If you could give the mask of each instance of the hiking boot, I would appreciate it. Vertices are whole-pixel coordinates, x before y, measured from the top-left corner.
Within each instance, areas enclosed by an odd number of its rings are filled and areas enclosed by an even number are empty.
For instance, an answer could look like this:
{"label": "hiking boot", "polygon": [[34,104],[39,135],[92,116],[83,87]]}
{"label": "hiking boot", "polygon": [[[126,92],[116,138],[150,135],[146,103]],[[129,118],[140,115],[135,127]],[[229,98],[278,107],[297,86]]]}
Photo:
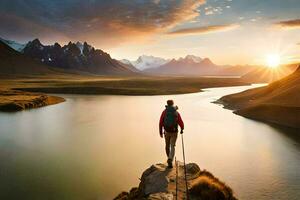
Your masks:
{"label": "hiking boot", "polygon": [[173,160],[169,159],[167,161],[168,165],[168,168],[173,168],[172,161]]}

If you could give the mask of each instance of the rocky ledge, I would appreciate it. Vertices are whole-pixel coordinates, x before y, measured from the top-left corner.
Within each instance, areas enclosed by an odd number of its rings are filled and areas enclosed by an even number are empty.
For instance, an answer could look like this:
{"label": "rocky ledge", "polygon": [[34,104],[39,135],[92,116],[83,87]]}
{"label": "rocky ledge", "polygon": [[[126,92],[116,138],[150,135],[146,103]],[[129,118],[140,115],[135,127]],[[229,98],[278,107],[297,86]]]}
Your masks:
{"label": "rocky ledge", "polygon": [[[149,168],[144,171],[140,180],[139,186],[133,188],[128,192],[123,192],[113,199],[118,200],[160,200],[187,199],[185,182],[184,175],[184,165],[178,161],[178,166],[176,171],[176,167],[170,169],[164,164],[159,164],[153,165]],[[186,165],[187,176],[188,184],[188,195],[190,200],[238,200],[234,197],[232,189],[223,182],[219,180],[215,177],[209,172],[205,170],[200,170],[199,166],[195,163],[191,163]],[[177,186],[177,197],[176,194],[176,184]]]}
{"label": "rocky ledge", "polygon": [[36,93],[26,92],[14,90],[0,90],[0,111],[7,112],[12,112],[19,111],[27,109],[36,108],[40,107],[59,103],[65,101],[65,99],[60,97],[52,96],[44,95],[46,94]]}

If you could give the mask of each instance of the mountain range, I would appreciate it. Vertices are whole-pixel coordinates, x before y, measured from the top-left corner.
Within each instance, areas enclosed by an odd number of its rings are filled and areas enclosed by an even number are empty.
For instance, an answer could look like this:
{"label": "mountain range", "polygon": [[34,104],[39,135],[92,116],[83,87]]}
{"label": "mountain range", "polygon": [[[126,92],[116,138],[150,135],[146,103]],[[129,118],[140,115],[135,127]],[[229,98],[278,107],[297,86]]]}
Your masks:
{"label": "mountain range", "polygon": [[171,61],[156,68],[150,68],[144,71],[148,73],[159,75],[159,74],[168,75],[199,75],[203,76],[204,75],[216,75],[216,73],[220,67],[213,63],[209,58],[205,58],[203,59],[199,57],[189,55],[184,58],[174,59],[171,60]]}
{"label": "mountain range", "polygon": [[144,70],[152,68],[155,68],[167,63],[167,62],[171,61],[170,60],[158,57],[145,55],[141,55],[143,56],[139,56],[137,60],[133,61],[132,61],[125,59],[120,60],[122,63],[131,65],[140,70]]}
{"label": "mountain range", "polygon": [[[59,69],[67,71],[67,72],[86,73],[94,75],[130,75],[138,73],[138,70],[131,65],[124,64],[110,57],[109,54],[99,49],[96,49],[85,42],[83,43],[78,42],[74,43],[70,42],[66,45],[62,46],[60,44],[56,43],[52,45],[44,45],[37,39],[30,41],[26,44],[20,44],[13,41],[1,39],[1,48],[6,49],[10,48],[10,50],[5,50],[5,51],[15,55],[14,61],[12,62],[18,63],[18,58],[21,60],[25,59],[30,60],[30,63],[34,63],[34,66],[39,65],[43,68],[46,66],[51,70],[55,70]],[[31,74],[39,73],[39,68],[35,67],[34,70],[25,63],[23,63],[24,68],[17,68],[23,72],[26,71],[25,64],[27,67],[27,73]],[[10,71],[12,66],[8,66],[7,60],[1,60],[1,71]],[[10,70],[4,70],[4,68],[8,69]],[[15,73],[19,73],[16,70]]]}
{"label": "mountain range", "polygon": [[96,49],[90,45],[85,42],[83,44],[79,42],[75,43],[70,42],[66,45],[62,46],[56,42],[54,45],[43,45],[37,38],[35,40],[28,42],[22,51],[24,55],[40,61],[43,63],[53,67],[58,67],[64,69],[69,69],[86,72],[94,74],[129,74],[133,73],[132,67],[130,67],[116,60],[111,58],[109,54],[99,49]]}
{"label": "mountain range", "polygon": [[[208,58],[203,58],[193,55],[189,55],[176,59],[170,60],[158,57],[145,55],[139,56],[136,61],[130,61],[125,59],[121,60],[114,59],[107,53],[90,45],[86,42],[70,42],[62,47],[58,42],[51,45],[44,45],[37,38],[25,44],[20,44],[17,42],[0,38],[1,46],[5,45],[10,47],[11,51],[15,51],[14,55],[18,55],[22,61],[26,57],[27,60],[33,59],[28,63],[35,63],[34,66],[39,65],[46,67],[52,71],[59,69],[64,71],[96,75],[134,75],[138,74],[172,76],[230,76],[239,77],[248,82],[271,82],[279,79],[293,72],[296,68],[292,66],[285,66],[275,70],[260,66],[239,65],[235,66],[231,66],[217,65]],[[7,60],[3,59],[0,62],[2,71],[10,71],[12,66],[8,66]],[[35,71],[29,70],[28,73],[39,73],[38,68],[34,67]],[[15,74],[18,70],[26,71],[26,69],[16,68]],[[15,57],[13,62],[18,63]],[[6,70],[2,68],[7,68]]]}

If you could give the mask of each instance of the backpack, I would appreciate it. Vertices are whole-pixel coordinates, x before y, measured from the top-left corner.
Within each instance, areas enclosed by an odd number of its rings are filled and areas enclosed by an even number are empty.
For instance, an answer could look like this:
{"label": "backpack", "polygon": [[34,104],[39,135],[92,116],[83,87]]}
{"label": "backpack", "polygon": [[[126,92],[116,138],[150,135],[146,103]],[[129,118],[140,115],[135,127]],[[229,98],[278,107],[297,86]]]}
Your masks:
{"label": "backpack", "polygon": [[177,132],[178,132],[178,114],[175,107],[173,106],[166,106],[166,113],[164,119],[164,123],[163,121],[164,128],[166,132],[172,132],[170,133]]}

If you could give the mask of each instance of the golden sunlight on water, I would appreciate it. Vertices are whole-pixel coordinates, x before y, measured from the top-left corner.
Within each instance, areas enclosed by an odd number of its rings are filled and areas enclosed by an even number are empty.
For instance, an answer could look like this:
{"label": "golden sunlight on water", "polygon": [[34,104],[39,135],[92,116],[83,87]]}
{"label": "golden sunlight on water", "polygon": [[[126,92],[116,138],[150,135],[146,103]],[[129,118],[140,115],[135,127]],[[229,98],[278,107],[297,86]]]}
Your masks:
{"label": "golden sunlight on water", "polygon": [[[244,90],[253,86],[209,89],[201,93],[165,96],[101,96],[63,95],[68,99],[65,103],[34,110],[11,114],[0,114],[1,133],[0,138],[0,172],[5,172],[0,179],[0,191],[16,191],[17,198],[25,194],[33,198],[40,198],[44,196],[50,196],[56,199],[66,198],[71,199],[110,199],[120,192],[138,184],[138,179],[143,170],[152,164],[166,161],[164,153],[164,141],[158,136],[158,120],[167,99],[173,98],[178,106],[186,126],[184,135],[185,139],[187,162],[197,162],[201,168],[207,169],[222,180],[229,184],[240,199],[254,200],[259,199],[296,199],[300,194],[300,176],[298,172],[300,164],[300,141],[295,134],[235,115],[229,110],[225,110],[219,105],[210,103],[224,95]],[[182,160],[181,143],[178,139],[176,157]]]}

